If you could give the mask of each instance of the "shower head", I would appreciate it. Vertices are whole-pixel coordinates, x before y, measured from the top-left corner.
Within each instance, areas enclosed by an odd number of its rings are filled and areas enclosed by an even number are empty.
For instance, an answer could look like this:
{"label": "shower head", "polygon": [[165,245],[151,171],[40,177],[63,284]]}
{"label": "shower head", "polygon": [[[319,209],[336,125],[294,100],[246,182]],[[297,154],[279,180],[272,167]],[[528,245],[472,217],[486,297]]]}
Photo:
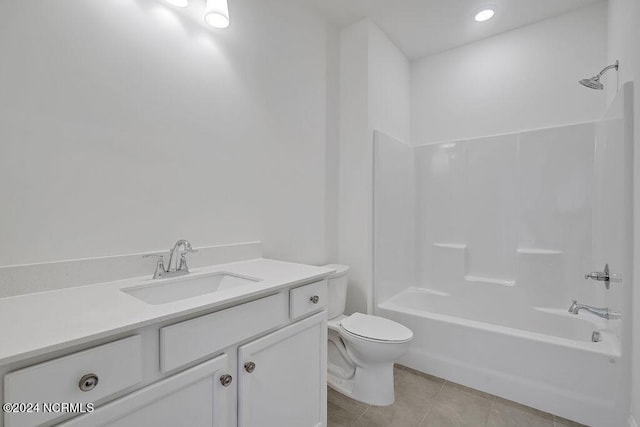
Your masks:
{"label": "shower head", "polygon": [[579,81],[580,84],[588,88],[599,90],[603,90],[604,88],[603,84],[600,81],[600,76],[594,76],[594,77],[587,79],[583,79]]}
{"label": "shower head", "polygon": [[584,86],[588,88],[599,90],[603,90],[604,88],[603,84],[600,81],[601,76],[610,69],[615,68],[617,71],[619,66],[619,61],[616,61],[615,63],[606,67],[599,73],[595,76],[591,78],[585,79],[580,80],[579,83]]}

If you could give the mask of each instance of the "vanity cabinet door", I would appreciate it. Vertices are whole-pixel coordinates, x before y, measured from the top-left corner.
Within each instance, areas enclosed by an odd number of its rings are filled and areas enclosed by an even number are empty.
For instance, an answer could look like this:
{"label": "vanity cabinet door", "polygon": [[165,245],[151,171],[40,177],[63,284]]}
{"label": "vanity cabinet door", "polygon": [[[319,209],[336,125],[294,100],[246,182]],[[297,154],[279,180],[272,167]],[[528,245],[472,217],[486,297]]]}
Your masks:
{"label": "vanity cabinet door", "polygon": [[138,427],[143,426],[166,427],[184,426],[195,427],[227,427],[227,399],[232,399],[233,390],[228,378],[223,376],[228,375],[228,355],[220,356],[144,388],[96,409],[94,412],[75,418],[61,425],[65,427],[93,427],[97,426]]}
{"label": "vanity cabinet door", "polygon": [[327,336],[326,311],[317,314],[240,347],[238,353],[238,427],[317,427],[326,425],[326,350]]}

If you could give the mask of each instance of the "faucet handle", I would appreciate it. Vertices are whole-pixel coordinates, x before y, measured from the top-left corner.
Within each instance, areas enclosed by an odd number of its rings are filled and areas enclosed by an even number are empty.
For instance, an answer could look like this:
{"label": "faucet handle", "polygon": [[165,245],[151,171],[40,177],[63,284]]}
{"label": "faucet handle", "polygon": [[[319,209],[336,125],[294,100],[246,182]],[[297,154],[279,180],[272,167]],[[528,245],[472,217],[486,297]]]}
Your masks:
{"label": "faucet handle", "polygon": [[143,259],[144,258],[156,257],[157,259],[156,269],[154,273],[153,278],[154,279],[162,278],[166,272],[164,264],[164,255],[161,253],[155,253],[151,254],[147,254],[143,255]]}
{"label": "faucet handle", "polygon": [[192,253],[197,252],[197,250],[190,248],[191,249],[186,249],[180,252],[180,258],[179,265],[177,269],[179,271],[189,272],[189,268],[187,263],[186,254],[188,253]]}
{"label": "faucet handle", "polygon": [[153,253],[149,254],[145,254],[141,256],[144,258],[156,257],[159,259],[163,259],[164,255],[165,254],[159,253]]}

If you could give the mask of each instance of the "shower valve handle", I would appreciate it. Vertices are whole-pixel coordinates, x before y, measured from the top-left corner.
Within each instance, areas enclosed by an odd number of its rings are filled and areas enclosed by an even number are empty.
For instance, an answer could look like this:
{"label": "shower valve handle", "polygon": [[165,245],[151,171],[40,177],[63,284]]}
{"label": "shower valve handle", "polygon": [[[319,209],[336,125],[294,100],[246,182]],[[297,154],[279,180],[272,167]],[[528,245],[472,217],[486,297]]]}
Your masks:
{"label": "shower valve handle", "polygon": [[605,282],[605,285],[607,289],[609,289],[610,283],[610,279],[609,268],[608,264],[605,264],[604,271],[602,272],[592,272],[588,274],[585,274],[585,279],[593,279],[591,280],[601,281]]}
{"label": "shower valve handle", "polygon": [[591,279],[599,281],[605,281],[609,279],[609,277],[606,273],[600,272],[593,272],[585,275],[585,279]]}

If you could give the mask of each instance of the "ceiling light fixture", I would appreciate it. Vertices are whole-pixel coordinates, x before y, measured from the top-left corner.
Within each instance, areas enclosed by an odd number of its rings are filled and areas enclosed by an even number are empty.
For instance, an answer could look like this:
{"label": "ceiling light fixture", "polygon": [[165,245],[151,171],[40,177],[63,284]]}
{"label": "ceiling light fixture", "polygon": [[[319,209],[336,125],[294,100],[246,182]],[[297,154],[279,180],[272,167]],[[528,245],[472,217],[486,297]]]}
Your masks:
{"label": "ceiling light fixture", "polygon": [[210,25],[217,28],[227,28],[230,22],[229,17],[228,5],[227,0],[207,0],[204,20]]}
{"label": "ceiling light fixture", "polygon": [[487,21],[493,17],[495,13],[494,9],[490,8],[485,8],[487,9],[480,10],[475,16],[475,21],[479,22],[483,22]]}
{"label": "ceiling light fixture", "polygon": [[166,0],[166,2],[173,6],[181,8],[184,8],[188,6],[188,0]]}

